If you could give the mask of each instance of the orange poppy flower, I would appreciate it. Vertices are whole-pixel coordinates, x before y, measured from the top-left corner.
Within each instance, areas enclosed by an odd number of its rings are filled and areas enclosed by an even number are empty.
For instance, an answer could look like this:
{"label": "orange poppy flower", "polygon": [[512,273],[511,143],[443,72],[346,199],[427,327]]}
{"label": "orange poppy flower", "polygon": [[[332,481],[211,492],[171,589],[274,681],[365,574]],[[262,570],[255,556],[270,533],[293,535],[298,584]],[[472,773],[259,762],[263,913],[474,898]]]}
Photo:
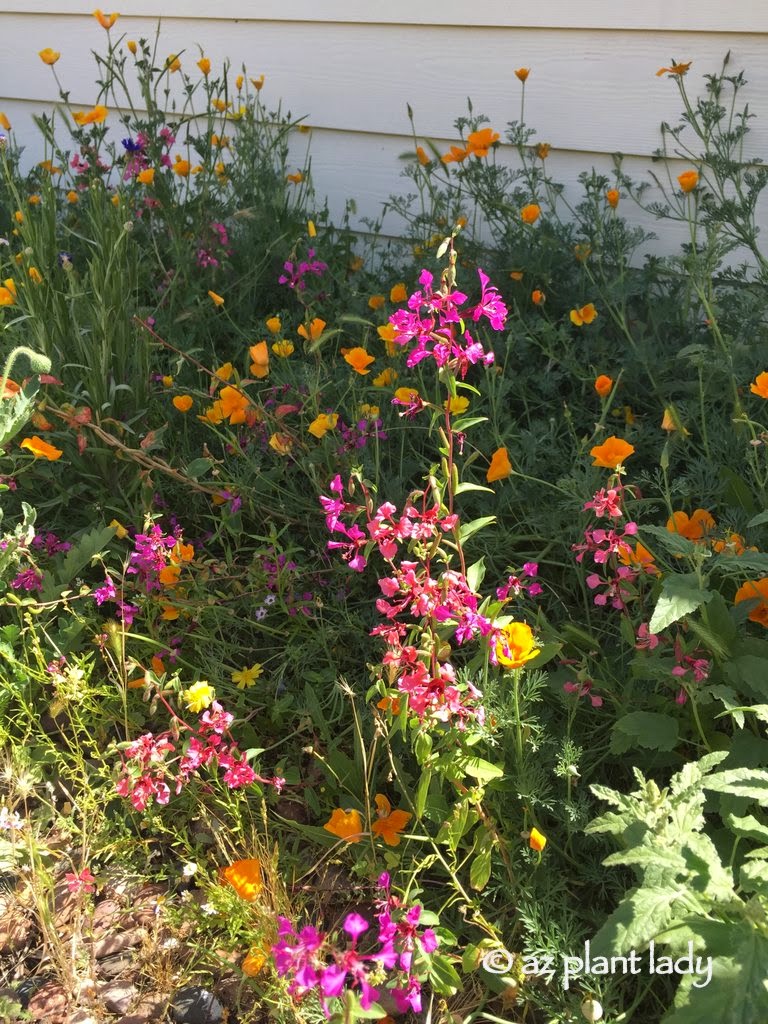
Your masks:
{"label": "orange poppy flower", "polygon": [[363,347],[357,346],[346,351],[344,355],[344,359],[358,374],[365,375],[370,373],[369,366],[375,361],[375,357],[370,355]]}
{"label": "orange poppy flower", "polygon": [[536,154],[541,160],[545,160],[548,156],[550,152],[551,148],[551,144],[542,142],[537,144],[536,149]]}
{"label": "orange poppy flower", "polygon": [[625,440],[612,435],[600,445],[593,447],[590,452],[593,457],[592,465],[615,470],[630,456],[635,452],[635,448]]}
{"label": "orange poppy flower", "polygon": [[534,289],[531,294],[531,301],[536,305],[543,305],[546,300],[546,296],[544,292],[539,289]]}
{"label": "orange poppy flower", "polygon": [[318,439],[322,439],[331,430],[335,429],[339,417],[339,413],[329,413],[331,414],[320,413],[308,427],[308,431]]}
{"label": "orange poppy flower", "polygon": [[398,376],[397,372],[392,367],[387,367],[372,380],[373,385],[379,387],[385,387],[394,383]]}
{"label": "orange poppy flower", "polygon": [[328,822],[322,826],[325,830],[347,842],[359,842],[363,833],[362,822],[358,811],[354,809],[348,810],[338,808],[333,811]]}
{"label": "orange poppy flower", "polygon": [[204,76],[208,76],[210,72],[211,68],[211,60],[203,56],[201,59],[197,61],[197,65],[200,70]]}
{"label": "orange poppy flower", "polygon": [[179,411],[185,413],[191,409],[194,403],[192,397],[188,395],[181,395],[173,397],[172,402],[173,406]]}
{"label": "orange poppy flower", "polygon": [[495,645],[495,652],[498,663],[507,669],[518,669],[537,656],[540,650],[537,646],[530,626],[522,622],[511,622],[501,630]]}
{"label": "orange poppy flower", "polygon": [[311,322],[308,328],[302,323],[297,329],[297,333],[307,341],[315,342],[321,336],[326,326],[326,322],[316,316]]}
{"label": "orange poppy flower", "polygon": [[40,51],[38,55],[43,62],[44,63],[50,66],[54,65],[60,58],[60,52],[56,51],[49,47],[47,47]]}
{"label": "orange poppy flower", "polygon": [[533,224],[540,217],[541,209],[539,205],[535,203],[529,203],[521,209],[521,218],[525,224]]}
{"label": "orange poppy flower", "polygon": [[530,72],[530,68],[523,68],[515,69],[514,74],[519,80],[524,83],[529,76]]}
{"label": "orange poppy flower", "polygon": [[268,960],[268,956],[260,946],[254,946],[249,951],[241,965],[241,969],[244,974],[249,977],[255,977],[260,974]]}
{"label": "orange poppy flower", "polygon": [[448,164],[454,162],[462,162],[469,154],[469,150],[453,145],[448,153],[443,155],[441,158],[441,163]]}
{"label": "orange poppy flower", "polygon": [[250,356],[253,361],[250,367],[250,372],[256,377],[260,379],[266,377],[269,373],[269,357],[267,341],[261,341],[249,347],[249,352]]}
{"label": "orange poppy flower", "polygon": [[656,73],[657,78],[665,73],[674,76],[684,76],[688,71],[691,66],[692,62],[682,63],[673,62],[671,67],[661,67]]}
{"label": "orange poppy flower", "polygon": [[425,151],[422,146],[417,146],[415,151],[418,162],[423,166],[427,166],[430,162],[430,158]]}
{"label": "orange poppy flower", "polygon": [[234,862],[221,871],[223,879],[232,886],[240,897],[247,902],[254,902],[263,888],[263,880],[261,867],[259,861],[255,859],[242,859]]}
{"label": "orange poppy flower", "polygon": [[164,586],[172,588],[178,584],[180,575],[180,567],[176,565],[169,565],[162,568],[158,575],[159,582]]}
{"label": "orange poppy flower", "polygon": [[50,461],[56,461],[62,456],[63,452],[36,435],[25,439],[20,443],[20,447],[29,451],[33,454],[35,458],[43,458]]}
{"label": "orange poppy flower", "polygon": [[89,111],[73,113],[73,119],[77,125],[81,127],[93,124],[100,124],[104,122],[108,114],[108,110],[104,105],[98,104]]}
{"label": "orange poppy flower", "polygon": [[491,462],[486,474],[486,479],[489,483],[509,477],[513,471],[506,447],[500,447],[492,455]]}
{"label": "orange poppy flower", "polygon": [[467,148],[473,155],[479,158],[487,157],[490,147],[500,139],[499,133],[494,132],[491,128],[487,127],[470,133],[467,139]]}
{"label": "orange poppy flower", "polygon": [[605,195],[606,200],[611,208],[615,209],[618,205],[620,197],[620,192],[616,189],[609,189]]}
{"label": "orange poppy flower", "polygon": [[293,440],[291,435],[281,432],[274,432],[269,439],[269,445],[278,455],[289,455],[293,446]]}
{"label": "orange poppy flower", "polygon": [[294,184],[300,184],[303,180],[303,175],[300,171],[295,173],[286,175],[286,180]]}
{"label": "orange poppy flower", "polygon": [[677,179],[681,189],[684,193],[688,193],[694,190],[698,184],[699,180],[699,175],[697,171],[693,170],[688,170],[679,175]]}
{"label": "orange poppy flower", "polygon": [[738,604],[746,600],[759,601],[749,612],[747,616],[750,621],[756,622],[768,628],[768,576],[755,580],[745,582],[737,591],[734,598],[734,603]]}
{"label": "orange poppy flower", "polygon": [[750,392],[764,399],[768,399],[768,372],[761,372],[750,386]]}
{"label": "orange poppy flower", "polygon": [[111,29],[119,17],[118,13],[105,14],[100,9],[96,9],[93,13],[94,18],[96,18],[101,26],[106,30]]}
{"label": "orange poppy flower", "polygon": [[576,326],[590,325],[595,320],[598,314],[593,303],[589,303],[579,309],[574,309],[570,311],[570,320]]}
{"label": "orange poppy flower", "polygon": [[404,830],[412,816],[411,814],[402,810],[392,810],[388,798],[380,793],[375,796],[375,801],[379,818],[372,823],[371,830],[373,834],[382,837],[386,844],[393,847],[399,845],[402,831]]}
{"label": "orange poppy flower", "polygon": [[[395,303],[405,302],[409,296],[404,282],[400,282],[393,286],[390,291],[390,302]],[[394,325],[389,325],[394,333]],[[379,329],[379,334],[381,337],[381,329]]]}
{"label": "orange poppy flower", "polygon": [[211,290],[208,290],[207,294],[211,299],[217,307],[223,306],[225,301],[224,298]]}
{"label": "orange poppy flower", "polygon": [[619,560],[623,565],[632,566],[650,575],[660,575],[660,572],[655,565],[653,555],[642,543],[638,541],[633,549],[628,545],[619,549]]}
{"label": "orange poppy flower", "polygon": [[153,168],[145,168],[138,173],[137,178],[140,184],[151,185],[154,183],[155,171]]}
{"label": "orange poppy flower", "polygon": [[4,399],[11,398],[20,393],[21,389],[17,383],[9,378],[7,378],[5,382],[5,386],[1,397]]}
{"label": "orange poppy flower", "polygon": [[529,838],[529,845],[532,850],[539,852],[543,851],[544,847],[546,846],[547,840],[546,836],[534,827],[531,830]]}
{"label": "orange poppy flower", "polygon": [[185,160],[179,155],[177,155],[174,162],[172,169],[175,174],[181,177],[186,177],[189,175],[191,166],[189,161]]}
{"label": "orange poppy flower", "polygon": [[692,541],[698,541],[716,530],[716,523],[710,512],[699,508],[694,511],[690,518],[684,511],[675,511],[667,522],[666,527],[669,532],[676,533]]}
{"label": "orange poppy flower", "polygon": [[609,375],[601,374],[594,380],[594,389],[600,397],[606,398],[611,392],[615,383]]}
{"label": "orange poppy flower", "polygon": [[6,131],[11,131],[11,124],[9,120],[4,112],[0,111],[0,127]]}
{"label": "orange poppy flower", "polygon": [[381,294],[377,294],[371,296],[368,301],[369,308],[375,311],[381,308],[384,304],[386,300],[385,296]]}

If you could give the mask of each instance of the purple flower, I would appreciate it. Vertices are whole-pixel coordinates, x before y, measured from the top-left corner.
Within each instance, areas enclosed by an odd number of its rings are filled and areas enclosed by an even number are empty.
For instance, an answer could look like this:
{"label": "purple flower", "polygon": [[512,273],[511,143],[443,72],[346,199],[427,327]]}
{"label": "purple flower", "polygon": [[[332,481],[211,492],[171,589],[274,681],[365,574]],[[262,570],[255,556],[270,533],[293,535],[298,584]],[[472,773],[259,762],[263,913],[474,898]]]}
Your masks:
{"label": "purple flower", "polygon": [[350,913],[345,919],[343,925],[344,931],[355,941],[370,927],[369,922],[359,914],[355,913]]}
{"label": "purple flower", "polygon": [[22,589],[27,592],[35,590],[42,591],[43,576],[34,568],[30,567],[22,571],[11,581],[11,587],[17,590]]}

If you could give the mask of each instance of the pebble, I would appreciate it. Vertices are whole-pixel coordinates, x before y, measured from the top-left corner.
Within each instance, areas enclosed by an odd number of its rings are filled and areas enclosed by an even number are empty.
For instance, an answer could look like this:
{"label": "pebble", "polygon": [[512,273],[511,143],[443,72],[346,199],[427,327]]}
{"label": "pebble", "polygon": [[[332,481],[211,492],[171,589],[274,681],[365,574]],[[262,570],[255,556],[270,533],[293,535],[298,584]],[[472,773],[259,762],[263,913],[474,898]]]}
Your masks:
{"label": "pebble", "polygon": [[204,988],[193,986],[188,986],[179,990],[174,994],[170,1006],[170,1015],[175,1024],[219,1024],[223,1018],[223,1006],[213,994]]}

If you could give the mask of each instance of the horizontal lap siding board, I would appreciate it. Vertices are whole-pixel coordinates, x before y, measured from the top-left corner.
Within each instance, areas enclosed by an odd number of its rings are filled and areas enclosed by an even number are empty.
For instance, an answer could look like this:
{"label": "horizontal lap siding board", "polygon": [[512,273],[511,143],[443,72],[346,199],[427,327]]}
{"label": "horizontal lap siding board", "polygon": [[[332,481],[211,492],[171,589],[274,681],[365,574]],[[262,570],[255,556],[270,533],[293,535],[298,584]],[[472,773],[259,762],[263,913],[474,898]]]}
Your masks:
{"label": "horizontal lap siding board", "polygon": [[[743,3],[723,18],[723,4],[604,4],[599,1],[550,4],[536,28],[518,27],[525,4],[484,0],[472,6],[450,2],[425,7],[397,2],[387,5],[392,24],[377,23],[373,4],[240,2],[236,15],[214,16],[215,6],[192,0],[134,0],[121,6],[122,15],[111,35],[154,38],[158,15],[169,19],[162,25],[159,55],[185,50],[183,64],[197,79],[198,42],[217,68],[228,57],[236,73],[245,61],[250,75],[267,75],[262,97],[269,108],[278,102],[313,125],[312,165],[317,192],[329,195],[334,214],[340,211],[347,193],[369,217],[391,191],[407,191],[410,183],[399,178],[398,155],[412,146],[406,105],[411,104],[418,136],[436,139],[442,147],[458,137],[452,122],[467,112],[467,95],[502,135],[508,122],[519,117],[521,89],[513,68],[528,65],[525,118],[540,140],[550,142],[563,178],[589,168],[611,169],[610,153],[618,151],[643,159],[631,161],[633,173],[651,165],[648,159],[660,143],[659,124],[664,120],[677,125],[682,107],[675,83],[654,73],[671,59],[694,61],[685,83],[692,94],[703,92],[704,74],[717,71],[728,48],[733,72],[744,68],[749,84],[742,95],[756,115],[746,150],[750,156],[768,156],[768,16],[762,3]],[[53,75],[38,59],[36,50],[51,45],[63,54],[56,68],[76,110],[95,102],[95,67],[90,49],[105,50],[106,34],[89,14],[93,6],[71,0],[31,0],[16,14],[13,1],[5,0],[0,19],[0,110],[21,119],[16,130],[32,152],[36,144],[29,126],[31,111],[57,98]],[[472,26],[456,24],[460,16],[474,20]],[[663,225],[664,236],[679,233]],[[706,29],[719,24],[724,34]]]}

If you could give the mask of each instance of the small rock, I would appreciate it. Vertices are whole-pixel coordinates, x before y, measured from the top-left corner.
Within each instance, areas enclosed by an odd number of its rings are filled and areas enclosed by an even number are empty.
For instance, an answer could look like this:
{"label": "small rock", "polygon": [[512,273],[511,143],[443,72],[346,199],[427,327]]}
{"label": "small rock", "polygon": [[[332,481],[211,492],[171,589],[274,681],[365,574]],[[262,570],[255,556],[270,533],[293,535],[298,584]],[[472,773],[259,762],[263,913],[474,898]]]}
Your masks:
{"label": "small rock", "polygon": [[107,932],[116,930],[120,925],[125,914],[124,910],[119,903],[115,900],[107,898],[103,900],[95,907],[92,921],[93,933],[94,937],[99,937],[103,935]]}
{"label": "small rock", "polygon": [[168,996],[158,993],[143,996],[131,1012],[120,1019],[116,1024],[149,1024],[153,1022],[166,1020],[166,1014],[168,1006]]}
{"label": "small rock", "polygon": [[33,921],[17,911],[12,916],[0,921],[0,954],[7,954],[21,949],[29,944],[35,934],[36,929]]}
{"label": "small rock", "polygon": [[213,994],[204,988],[193,986],[189,986],[177,991],[174,995],[170,1005],[170,1012],[172,1020],[177,1024],[219,1024],[223,1016],[223,1006]]}
{"label": "small rock", "polygon": [[68,1018],[68,1000],[66,991],[60,983],[55,981],[47,981],[36,990],[29,1000],[27,1010],[33,1020],[51,1024]]}
{"label": "small rock", "polygon": [[103,1001],[108,1010],[114,1013],[126,1014],[139,993],[137,989],[131,982],[115,981],[98,986],[98,997]]}
{"label": "small rock", "polygon": [[147,938],[148,932],[143,928],[132,928],[105,936],[93,942],[93,956],[97,959],[101,959],[110,955],[141,944]]}
{"label": "small rock", "polygon": [[68,882],[64,879],[60,879],[54,886],[54,921],[58,932],[62,932],[67,924],[71,921],[74,916],[80,900],[79,896],[69,891]]}
{"label": "small rock", "polygon": [[97,1018],[92,1013],[89,1009],[81,1008],[72,1012],[68,1019],[67,1024],[98,1024]]}
{"label": "small rock", "polygon": [[30,1000],[36,991],[43,986],[48,979],[45,977],[27,977],[18,984],[15,990],[15,997],[21,1004],[23,1008],[27,1008]]}
{"label": "small rock", "polygon": [[131,967],[131,955],[128,953],[115,953],[100,959],[97,965],[97,971],[100,976],[104,978],[115,978],[124,974]]}

